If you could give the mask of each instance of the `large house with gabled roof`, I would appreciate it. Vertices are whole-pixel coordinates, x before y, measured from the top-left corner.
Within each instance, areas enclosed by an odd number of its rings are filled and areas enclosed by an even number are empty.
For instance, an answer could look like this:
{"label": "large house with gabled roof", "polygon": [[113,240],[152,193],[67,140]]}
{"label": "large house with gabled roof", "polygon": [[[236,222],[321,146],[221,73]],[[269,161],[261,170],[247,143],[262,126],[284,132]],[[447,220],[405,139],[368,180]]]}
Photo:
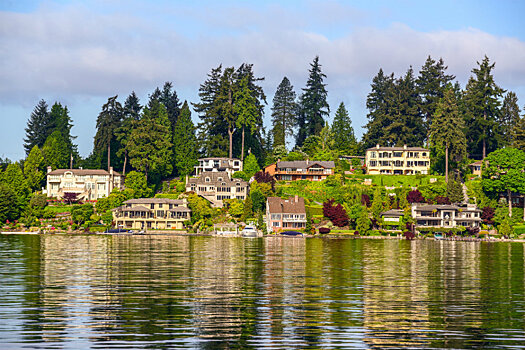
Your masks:
{"label": "large house with gabled roof", "polygon": [[170,229],[182,229],[184,222],[191,219],[191,210],[188,208],[186,199],[181,200],[162,198],[140,198],[124,201],[123,205],[112,210],[114,220],[116,227],[120,228],[138,230],[159,229],[163,230]]}
{"label": "large house with gabled roof", "polygon": [[303,161],[279,161],[264,168],[266,169],[263,170],[273,176],[278,181],[282,180],[287,181],[308,180],[309,181],[321,181],[334,174],[335,164],[333,161],[322,161],[307,160]]}

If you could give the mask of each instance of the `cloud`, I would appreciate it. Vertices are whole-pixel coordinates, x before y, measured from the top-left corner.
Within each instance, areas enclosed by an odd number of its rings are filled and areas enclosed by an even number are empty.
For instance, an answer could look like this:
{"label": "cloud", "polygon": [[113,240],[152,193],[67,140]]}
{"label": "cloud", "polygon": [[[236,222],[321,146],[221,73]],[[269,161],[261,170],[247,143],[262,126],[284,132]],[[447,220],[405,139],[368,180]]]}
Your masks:
{"label": "cloud", "polygon": [[[141,15],[135,12],[101,11],[83,6],[43,7],[32,13],[0,12],[0,105],[23,106],[29,112],[41,97],[73,101],[107,98],[120,91],[147,92],[166,81],[173,81],[177,90],[190,91],[183,99],[196,99],[199,84],[203,82],[210,69],[219,65],[236,66],[243,62],[253,63],[256,75],[267,77],[263,84],[269,101],[283,76],[288,76],[298,93],[305,83],[310,63],[315,55],[319,55],[323,71],[327,76],[328,92],[333,112],[341,99],[352,106],[355,126],[365,125],[365,101],[372,79],[381,66],[385,72],[403,74],[411,64],[417,73],[428,55],[436,58],[443,57],[450,73],[456,75],[464,85],[477,61],[486,55],[497,64],[494,72],[497,83],[504,88],[516,91],[525,100],[525,43],[517,38],[496,36],[473,28],[450,31],[419,32],[401,23],[394,23],[384,28],[366,27],[360,19],[370,15],[331,1],[328,6],[311,5],[299,10],[297,15],[281,5],[269,5],[259,8],[238,8],[214,6],[204,13],[190,7],[166,8],[168,16],[153,17],[151,13]],[[345,30],[339,27],[337,35],[324,34],[322,29],[330,25],[329,14],[335,12],[334,22],[341,27],[345,18],[352,18],[354,23]],[[151,11],[163,10],[157,7]]]}

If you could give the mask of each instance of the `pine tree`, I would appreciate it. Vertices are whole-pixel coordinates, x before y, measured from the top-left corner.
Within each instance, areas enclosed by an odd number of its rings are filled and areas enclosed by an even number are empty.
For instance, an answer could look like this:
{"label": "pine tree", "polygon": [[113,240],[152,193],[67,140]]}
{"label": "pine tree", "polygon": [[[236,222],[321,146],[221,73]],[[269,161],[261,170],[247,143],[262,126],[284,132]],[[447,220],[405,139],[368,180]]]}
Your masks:
{"label": "pine tree", "polygon": [[42,153],[44,157],[44,166],[52,166],[52,169],[68,168],[71,155],[69,148],[68,150],[67,142],[64,137],[60,131],[56,130],[46,140],[42,149]]}
{"label": "pine tree", "polygon": [[172,156],[172,145],[171,140],[170,127],[166,109],[163,104],[157,100],[153,100],[151,104],[151,108],[145,108],[141,119],[137,123],[136,127],[132,131],[127,146],[131,165],[136,169],[145,173],[147,179],[149,174],[154,173],[162,176],[166,176],[172,172],[172,166],[171,162]]}
{"label": "pine tree", "polygon": [[436,106],[436,110],[432,118],[433,122],[430,129],[430,149],[435,159],[443,159],[443,152],[445,157],[444,162],[444,172],[448,183],[449,163],[449,156],[456,164],[462,161],[466,155],[466,138],[464,132],[464,123],[459,113],[454,92],[450,87],[444,92],[444,96]]}
{"label": "pine tree", "polygon": [[378,73],[373,79],[371,87],[372,89],[368,95],[366,105],[369,112],[367,115],[369,121],[365,127],[367,130],[363,136],[363,143],[365,148],[373,147],[378,144],[385,146],[392,146],[387,143],[387,135],[385,131],[386,129],[392,122],[391,116],[389,111],[395,90],[394,77],[393,72],[389,77],[384,74],[381,68]]}
{"label": "pine tree", "polygon": [[120,128],[124,110],[121,104],[116,100],[118,96],[108,98],[107,103],[102,106],[102,111],[100,112],[96,122],[97,131],[94,140],[94,152],[102,154],[103,152],[107,152],[107,168],[109,172],[111,161],[111,146],[114,145],[114,153],[116,153],[118,145],[116,134],[118,129]]}
{"label": "pine tree", "polygon": [[42,169],[44,158],[40,149],[35,145],[29,154],[24,163],[23,171],[28,185],[32,190],[37,190],[40,188],[45,177]]}
{"label": "pine tree", "polygon": [[198,135],[199,144],[202,145],[202,153],[207,156],[214,156],[221,157],[227,155],[227,151],[228,140],[225,136],[227,132],[228,127],[223,118],[219,118],[216,103],[217,97],[221,83],[222,71],[222,64],[216,68],[212,69],[208,75],[208,79],[204,83],[200,85],[199,92],[200,103],[193,103],[194,110],[199,114],[201,121],[198,125],[199,134]]}
{"label": "pine tree", "polygon": [[499,112],[500,103],[499,99],[505,91],[496,85],[492,73],[496,63],[490,64],[489,59],[486,55],[481,63],[477,62],[479,67],[472,70],[473,76],[470,78],[466,88],[465,96],[465,100],[468,111],[466,118],[466,123],[469,154],[481,154],[483,160],[487,154],[498,147],[497,140],[497,126],[496,119]]}
{"label": "pine tree", "polygon": [[455,79],[455,75],[448,75],[444,73],[447,69],[442,58],[436,61],[429,56],[420,71],[418,77],[416,80],[417,90],[421,98],[420,108],[425,120],[426,128],[430,127],[432,118],[439,102],[443,97],[447,85]]}
{"label": "pine tree", "polygon": [[71,129],[73,126],[69,113],[67,106],[63,106],[59,103],[55,102],[50,111],[48,129],[49,136],[58,131],[62,135],[62,139],[59,141],[64,143],[64,145],[60,145],[60,147],[65,146],[65,151],[68,155],[68,160],[66,163],[66,167],[69,163],[69,158],[72,157],[76,160],[80,158],[78,154],[77,147],[72,141],[77,137],[71,135]]}
{"label": "pine tree", "polygon": [[286,147],[286,137],[292,135],[294,127],[296,123],[297,107],[297,103],[295,102],[296,96],[295,92],[293,91],[293,87],[287,77],[284,77],[278,87],[273,99],[272,116],[272,129],[271,133],[273,137],[273,145],[277,146],[281,145]]}
{"label": "pine tree", "polygon": [[330,110],[327,100],[326,84],[322,82],[327,76],[321,72],[321,66],[319,63],[319,57],[316,56],[310,66],[309,75],[305,88],[303,88],[303,94],[301,100],[301,111],[304,115],[305,122],[304,125],[299,125],[300,128],[296,142],[296,146],[301,146],[306,138],[311,135],[317,135],[325,125],[325,117],[328,117]]}
{"label": "pine tree", "polygon": [[248,84],[249,77],[245,75],[237,85],[236,90],[234,93],[234,112],[236,116],[236,127],[242,130],[241,153],[240,159],[244,160],[245,129],[249,130],[250,135],[253,135],[256,129],[257,117],[257,113],[258,113],[255,99],[250,90]]}
{"label": "pine tree", "polygon": [[447,196],[452,203],[459,203],[464,201],[464,197],[463,190],[461,183],[453,179],[449,179],[447,182]]}
{"label": "pine tree", "polygon": [[518,101],[517,97],[515,93],[510,90],[505,97],[503,104],[501,109],[499,126],[500,126],[502,137],[502,144],[507,145],[511,145],[513,141],[513,129],[520,119],[520,110],[518,106]]}
{"label": "pine tree", "polygon": [[124,108],[124,114],[123,118],[125,119],[130,118],[135,120],[139,120],[142,107],[140,104],[139,98],[136,95],[134,91],[132,91],[132,92],[127,98],[124,104],[123,110]]}
{"label": "pine tree", "polygon": [[331,127],[333,138],[334,143],[336,148],[340,151],[347,154],[353,154],[355,150],[357,143],[354,133],[350,118],[343,102],[341,102],[335,114],[334,120]]}
{"label": "pine tree", "polygon": [[26,152],[26,156],[32,150],[34,146],[42,147],[50,133],[48,133],[49,123],[49,116],[48,105],[44,100],[40,100],[37,105],[32,112],[26,128],[25,127],[26,136],[24,140],[24,148]]}
{"label": "pine tree", "polygon": [[370,228],[371,222],[367,209],[363,209],[359,217],[356,222],[356,230],[361,234],[366,234]]}
{"label": "pine tree", "polygon": [[410,67],[405,76],[396,81],[391,103],[387,112],[391,122],[385,126],[384,132],[385,132],[384,138],[387,145],[398,146],[408,145],[409,146],[422,146],[426,137],[426,134],[423,117],[420,112],[419,108],[420,104],[420,98],[416,88],[413,71]]}
{"label": "pine tree", "polygon": [[165,82],[163,89],[159,97],[159,101],[164,104],[166,108],[171,127],[171,130],[174,130],[177,121],[181,110],[181,104],[171,82]]}
{"label": "pine tree", "polygon": [[179,175],[183,176],[191,174],[195,165],[197,164],[198,153],[197,152],[197,142],[194,125],[191,119],[191,113],[186,100],[183,105],[176,124],[173,135],[173,139],[175,166]]}
{"label": "pine tree", "polygon": [[516,123],[513,128],[512,135],[512,147],[525,151],[525,117],[521,117]]}

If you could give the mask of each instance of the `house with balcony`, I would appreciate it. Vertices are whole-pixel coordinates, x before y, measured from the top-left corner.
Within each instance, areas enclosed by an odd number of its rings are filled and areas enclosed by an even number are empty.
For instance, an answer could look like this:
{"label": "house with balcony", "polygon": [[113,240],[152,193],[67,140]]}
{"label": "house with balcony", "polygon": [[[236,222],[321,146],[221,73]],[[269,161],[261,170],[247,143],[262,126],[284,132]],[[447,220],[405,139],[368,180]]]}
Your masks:
{"label": "house with balcony", "polygon": [[231,176],[235,172],[243,170],[243,163],[241,160],[234,158],[214,157],[209,158],[204,158],[198,159],[198,164],[195,168],[195,175],[198,176],[204,172],[227,172]]}
{"label": "house with balcony", "polygon": [[306,226],[306,210],[304,200],[305,199],[301,197],[296,196],[289,199],[283,199],[279,197],[268,197],[266,205],[266,223],[268,232],[275,232],[291,230],[303,230]]}
{"label": "house with balcony", "polygon": [[468,165],[469,167],[472,171],[472,175],[474,176],[481,177],[482,173],[482,161],[477,161]]}
{"label": "house with balcony", "polygon": [[430,167],[430,150],[419,147],[408,147],[405,145],[402,147],[381,147],[378,145],[375,147],[366,150],[365,164],[367,169],[367,173],[372,175],[379,174],[405,175],[428,174]]}
{"label": "house with balcony", "polygon": [[285,181],[307,180],[312,181],[321,181],[334,174],[335,164],[333,161],[318,161],[307,160],[303,161],[279,161],[264,168],[266,169],[263,170],[273,176],[278,181],[282,180]]}
{"label": "house with balcony", "polygon": [[215,207],[222,207],[224,199],[234,199],[245,200],[249,192],[249,184],[245,181],[241,179],[232,179],[227,171],[205,171],[195,178],[188,178],[186,184],[186,192],[193,192],[206,199]]}
{"label": "house with balcony", "polygon": [[110,167],[109,171],[101,169],[58,169],[54,170],[50,167],[47,168],[46,188],[44,192],[47,196],[59,199],[63,198],[65,193],[75,193],[78,200],[97,200],[103,197],[108,197],[111,192],[114,188],[122,189],[124,182],[124,176],[114,170]]}
{"label": "house with balcony", "polygon": [[477,208],[475,204],[447,205],[433,205],[421,203],[413,203],[411,210],[412,216],[416,222],[416,228],[420,229],[432,227],[447,228],[452,228],[460,226],[473,228],[480,227],[481,221],[482,221],[481,216],[482,211]]}
{"label": "house with balcony", "polygon": [[123,202],[123,205],[112,210],[114,224],[118,228],[137,230],[160,229],[160,230],[183,229],[183,223],[191,218],[191,210],[188,208],[186,199],[180,200],[162,198],[140,198],[138,199],[131,199]]}

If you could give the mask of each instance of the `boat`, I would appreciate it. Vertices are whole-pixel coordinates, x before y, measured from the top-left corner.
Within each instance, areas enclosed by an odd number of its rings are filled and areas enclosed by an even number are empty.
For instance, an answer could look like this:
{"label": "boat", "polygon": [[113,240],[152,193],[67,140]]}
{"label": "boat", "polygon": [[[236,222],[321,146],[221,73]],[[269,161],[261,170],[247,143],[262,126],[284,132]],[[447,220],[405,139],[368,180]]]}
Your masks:
{"label": "boat", "polygon": [[246,226],[241,232],[241,236],[243,237],[247,237],[251,238],[254,237],[258,237],[258,231],[255,227],[251,226]]}
{"label": "boat", "polygon": [[280,235],[289,236],[303,236],[303,233],[296,231],[284,231],[280,233]]}
{"label": "boat", "polygon": [[437,234],[434,234],[434,239],[437,240],[443,240],[444,238],[443,234],[439,233],[435,233]]}
{"label": "boat", "polygon": [[116,229],[109,229],[104,232],[105,233],[128,233],[129,231],[125,229],[118,228]]}

